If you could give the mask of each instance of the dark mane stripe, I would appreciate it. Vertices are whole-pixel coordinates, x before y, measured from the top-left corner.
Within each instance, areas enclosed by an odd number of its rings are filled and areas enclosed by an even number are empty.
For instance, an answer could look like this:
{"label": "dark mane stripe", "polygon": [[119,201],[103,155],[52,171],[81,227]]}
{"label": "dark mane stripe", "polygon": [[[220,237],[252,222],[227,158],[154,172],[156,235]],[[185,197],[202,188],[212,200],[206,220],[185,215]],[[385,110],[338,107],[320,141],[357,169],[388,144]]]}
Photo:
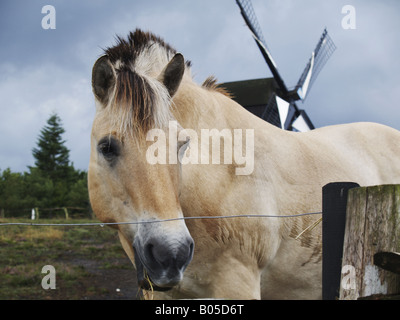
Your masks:
{"label": "dark mane stripe", "polygon": [[[157,119],[157,113],[159,118],[163,118],[159,114],[168,113],[157,110],[157,103],[161,98],[159,95],[167,91],[157,90],[156,85],[159,89],[161,85],[154,82],[150,78],[140,74],[134,70],[135,62],[145,49],[157,43],[165,52],[166,58],[175,54],[177,51],[167,44],[160,38],[151,33],[137,29],[133,32],[130,32],[126,40],[117,36],[117,44],[106,49],[105,53],[114,67],[116,75],[116,83],[114,97],[110,106],[110,112],[114,118],[114,123],[119,125],[123,131],[129,130],[138,133],[145,133],[163,120]],[[118,114],[119,119],[115,118]]]}
{"label": "dark mane stripe", "polygon": [[138,75],[137,73],[133,72],[127,68],[123,68],[122,70],[118,70],[117,76],[116,89],[113,106],[130,108],[132,120],[146,132],[154,126],[154,119],[152,116],[155,103],[155,93],[151,86],[147,83],[145,79]]}
{"label": "dark mane stripe", "polygon": [[114,63],[119,60],[123,63],[126,64],[134,62],[139,54],[147,47],[153,43],[157,43],[165,48],[166,52],[173,54],[177,51],[159,37],[149,32],[145,32],[137,28],[134,32],[130,32],[126,40],[117,35],[117,44],[113,47],[108,47],[105,51],[111,62]]}

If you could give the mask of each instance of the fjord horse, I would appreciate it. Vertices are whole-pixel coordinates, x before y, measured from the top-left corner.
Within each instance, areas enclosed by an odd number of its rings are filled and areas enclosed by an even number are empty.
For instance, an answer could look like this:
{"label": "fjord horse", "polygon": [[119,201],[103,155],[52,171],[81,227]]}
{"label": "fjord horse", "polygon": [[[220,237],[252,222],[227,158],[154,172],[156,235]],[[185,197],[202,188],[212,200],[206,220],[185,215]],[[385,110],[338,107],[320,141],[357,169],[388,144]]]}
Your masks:
{"label": "fjord horse", "polygon": [[[119,37],[116,45],[105,50],[105,54],[97,60],[93,67],[92,84],[96,105],[96,112],[91,135],[91,150],[89,170],[89,189],[91,204],[96,215],[102,222],[136,222],[116,226],[123,247],[136,269],[139,284],[142,288],[154,290],[154,298],[202,298],[206,297],[236,299],[316,299],[321,297],[321,225],[295,239],[304,230],[321,217],[316,215],[286,218],[254,218],[206,219],[209,216],[229,216],[243,214],[291,215],[321,211],[321,187],[330,182],[351,181],[364,185],[400,183],[400,133],[388,127],[370,123],[362,123],[327,127],[304,133],[287,132],[271,125],[253,115],[236,103],[209,78],[202,86],[192,80],[190,63],[160,38],[150,33],[137,30],[124,39]],[[201,130],[254,130],[253,141],[246,141],[241,147],[254,146],[254,168],[245,174],[237,174],[243,164],[234,160],[196,162],[189,155],[207,158],[212,148],[200,148],[198,143],[193,144],[193,136],[183,132],[187,128],[201,136]],[[194,161],[168,161],[164,163],[149,160],[149,151],[159,141],[160,146],[152,157],[157,157],[166,150],[176,150],[177,154],[169,154],[170,158],[189,159]],[[176,139],[167,132],[171,121],[176,121],[179,136],[188,135],[187,139]],[[166,132],[161,142],[162,135],[149,137],[148,133],[155,129]],[[232,134],[224,139],[224,146],[234,143]],[[174,218],[201,216],[205,219],[183,220]]]}

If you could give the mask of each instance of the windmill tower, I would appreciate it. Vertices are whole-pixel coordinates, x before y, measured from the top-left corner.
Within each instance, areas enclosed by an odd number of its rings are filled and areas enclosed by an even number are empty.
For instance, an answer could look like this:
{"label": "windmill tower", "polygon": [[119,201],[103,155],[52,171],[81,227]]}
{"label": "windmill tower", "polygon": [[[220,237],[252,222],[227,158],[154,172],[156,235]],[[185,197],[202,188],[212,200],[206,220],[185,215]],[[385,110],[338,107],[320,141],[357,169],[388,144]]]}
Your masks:
{"label": "windmill tower", "polygon": [[325,28],[312,54],[296,86],[292,90],[288,88],[279,73],[277,67],[267,46],[252,5],[251,0],[235,0],[245,21],[273,76],[272,78],[258,79],[220,84],[233,94],[235,100],[249,111],[272,124],[277,126],[285,130],[305,132],[314,129],[314,126],[304,110],[298,108],[296,102],[300,101],[304,102],[308,95],[312,86],[321,70],[335,50],[336,47]]}

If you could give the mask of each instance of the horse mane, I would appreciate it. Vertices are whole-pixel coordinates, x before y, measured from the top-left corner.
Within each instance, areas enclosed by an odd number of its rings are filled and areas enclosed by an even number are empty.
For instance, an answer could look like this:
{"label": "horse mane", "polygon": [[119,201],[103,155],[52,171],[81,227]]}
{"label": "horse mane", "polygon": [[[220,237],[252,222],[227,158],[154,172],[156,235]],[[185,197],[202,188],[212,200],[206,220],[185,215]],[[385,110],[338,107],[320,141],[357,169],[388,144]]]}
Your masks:
{"label": "horse mane", "polygon": [[[151,129],[156,127],[161,128],[165,127],[171,118],[170,107],[170,98],[167,90],[156,78],[164,67],[176,53],[176,50],[159,37],[151,33],[137,29],[133,32],[130,32],[126,39],[119,36],[116,37],[117,42],[115,46],[106,48],[104,51],[114,68],[116,77],[115,88],[112,99],[106,109],[109,113],[113,127],[119,127],[119,131],[123,134],[127,132],[140,135],[144,135]],[[186,61],[186,67],[190,68],[190,61]]]}
{"label": "horse mane", "polygon": [[202,86],[203,88],[218,92],[228,97],[228,98],[232,98],[233,96],[227,89],[223,87],[219,84],[217,79],[213,76],[209,76],[203,83]]}
{"label": "horse mane", "polygon": [[[161,38],[149,32],[145,32],[137,28],[134,32],[130,32],[126,39],[119,36],[116,37],[116,44],[112,47],[108,47],[104,51],[114,68],[116,77],[114,94],[106,108],[113,127],[118,128],[121,134],[129,132],[141,136],[145,135],[151,128],[165,128],[172,118],[170,107],[171,99],[166,89],[156,78],[167,64],[177,52],[176,50]],[[202,88],[219,92],[229,97],[231,96],[226,90],[218,85],[215,77],[210,77],[203,82]],[[187,60],[185,64],[187,71],[191,66],[191,62]]]}

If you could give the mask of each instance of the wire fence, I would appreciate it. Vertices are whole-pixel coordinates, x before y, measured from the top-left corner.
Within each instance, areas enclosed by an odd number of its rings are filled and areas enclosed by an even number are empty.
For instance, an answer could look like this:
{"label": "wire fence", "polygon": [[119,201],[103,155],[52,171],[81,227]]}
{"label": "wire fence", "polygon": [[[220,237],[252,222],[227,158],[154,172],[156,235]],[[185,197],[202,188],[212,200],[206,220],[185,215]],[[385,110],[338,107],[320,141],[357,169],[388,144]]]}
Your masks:
{"label": "wire fence", "polygon": [[12,209],[8,209],[0,208],[0,218],[33,218],[37,219],[42,218],[52,219],[55,218],[63,218],[67,219],[72,218],[93,218],[93,214],[90,207],[82,208],[84,207],[77,207],[66,206],[62,207],[56,207],[48,208],[38,207],[30,208]]}
{"label": "wire fence", "polygon": [[160,219],[137,221],[124,222],[96,223],[46,223],[24,222],[10,222],[0,223],[0,226],[10,226],[14,225],[23,226],[98,226],[103,227],[107,225],[128,225],[126,224],[134,225],[147,224],[162,223],[174,221],[187,220],[214,219],[222,219],[245,218],[292,218],[313,215],[319,215],[323,212],[313,212],[311,213],[305,213],[289,215],[265,215],[247,214],[241,215],[219,216],[205,216],[183,217],[167,219]]}

